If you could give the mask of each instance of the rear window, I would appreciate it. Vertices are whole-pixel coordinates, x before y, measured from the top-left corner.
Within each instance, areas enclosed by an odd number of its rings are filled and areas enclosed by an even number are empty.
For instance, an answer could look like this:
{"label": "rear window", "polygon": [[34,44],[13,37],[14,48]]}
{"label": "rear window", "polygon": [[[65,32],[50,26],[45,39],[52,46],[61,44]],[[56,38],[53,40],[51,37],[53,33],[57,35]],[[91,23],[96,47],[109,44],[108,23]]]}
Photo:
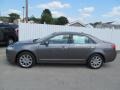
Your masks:
{"label": "rear window", "polygon": [[18,28],[18,25],[14,25],[13,23],[13,25],[5,24],[0,24],[1,29],[2,28],[6,27],[4,28],[11,28],[15,29]]}
{"label": "rear window", "polygon": [[86,36],[80,35],[73,35],[72,39],[72,43],[75,44],[91,44],[95,43],[92,39]]}

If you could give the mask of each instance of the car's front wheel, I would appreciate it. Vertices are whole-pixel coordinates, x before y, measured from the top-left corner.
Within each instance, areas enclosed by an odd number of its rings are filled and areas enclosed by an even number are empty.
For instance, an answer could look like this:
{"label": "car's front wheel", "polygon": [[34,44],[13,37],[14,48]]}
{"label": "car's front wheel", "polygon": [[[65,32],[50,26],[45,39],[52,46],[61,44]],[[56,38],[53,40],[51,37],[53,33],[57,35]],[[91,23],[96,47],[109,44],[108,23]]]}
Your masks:
{"label": "car's front wheel", "polygon": [[22,67],[24,68],[28,68],[32,67],[35,63],[35,59],[34,55],[29,52],[23,52],[19,54],[17,58],[17,64]]}
{"label": "car's front wheel", "polygon": [[104,60],[104,59],[101,55],[97,54],[95,54],[91,56],[88,61],[88,66],[93,69],[98,69],[102,67]]}

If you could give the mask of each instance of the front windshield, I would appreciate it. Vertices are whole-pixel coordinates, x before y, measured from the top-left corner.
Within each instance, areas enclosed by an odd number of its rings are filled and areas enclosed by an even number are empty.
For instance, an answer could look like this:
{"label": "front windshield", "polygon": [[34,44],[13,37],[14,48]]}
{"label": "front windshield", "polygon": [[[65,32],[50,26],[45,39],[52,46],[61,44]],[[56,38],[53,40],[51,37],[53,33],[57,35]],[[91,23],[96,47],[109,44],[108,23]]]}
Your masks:
{"label": "front windshield", "polygon": [[47,35],[41,38],[35,39],[34,38],[33,42],[40,42],[47,39],[53,35],[51,34],[49,35]]}

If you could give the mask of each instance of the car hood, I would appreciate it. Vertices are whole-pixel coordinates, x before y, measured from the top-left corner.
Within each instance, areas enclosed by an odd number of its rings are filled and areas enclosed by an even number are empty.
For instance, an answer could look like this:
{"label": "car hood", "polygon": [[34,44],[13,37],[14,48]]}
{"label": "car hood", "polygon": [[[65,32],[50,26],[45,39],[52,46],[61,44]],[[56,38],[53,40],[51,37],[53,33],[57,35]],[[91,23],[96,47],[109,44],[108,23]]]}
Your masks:
{"label": "car hood", "polygon": [[34,43],[33,40],[29,40],[25,41],[21,41],[14,43],[18,45],[19,44],[33,44]]}

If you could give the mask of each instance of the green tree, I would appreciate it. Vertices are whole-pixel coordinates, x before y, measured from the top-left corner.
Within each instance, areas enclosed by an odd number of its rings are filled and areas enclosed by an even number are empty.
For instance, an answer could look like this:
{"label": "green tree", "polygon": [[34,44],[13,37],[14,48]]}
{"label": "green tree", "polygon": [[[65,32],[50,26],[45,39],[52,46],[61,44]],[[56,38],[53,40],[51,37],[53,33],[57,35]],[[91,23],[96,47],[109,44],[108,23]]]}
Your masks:
{"label": "green tree", "polygon": [[9,17],[3,16],[1,16],[0,19],[0,21],[4,21],[2,22],[7,23],[9,22]]}
{"label": "green tree", "polygon": [[37,18],[33,16],[32,16],[28,19],[34,21],[36,23],[41,23],[41,22],[40,18]]}
{"label": "green tree", "polygon": [[43,9],[43,12],[41,16],[41,23],[44,24],[44,23],[48,24],[52,24],[52,20],[53,22],[51,11],[49,9],[45,9],[44,11]]}
{"label": "green tree", "polygon": [[9,16],[9,20],[12,24],[14,21],[15,20],[21,18],[19,17],[21,16],[15,13],[10,13]]}
{"label": "green tree", "polygon": [[64,25],[70,22],[68,20],[66,17],[62,16],[58,18],[56,22],[56,25]]}
{"label": "green tree", "polygon": [[52,23],[54,25],[56,25],[57,19],[58,18],[53,18]]}

